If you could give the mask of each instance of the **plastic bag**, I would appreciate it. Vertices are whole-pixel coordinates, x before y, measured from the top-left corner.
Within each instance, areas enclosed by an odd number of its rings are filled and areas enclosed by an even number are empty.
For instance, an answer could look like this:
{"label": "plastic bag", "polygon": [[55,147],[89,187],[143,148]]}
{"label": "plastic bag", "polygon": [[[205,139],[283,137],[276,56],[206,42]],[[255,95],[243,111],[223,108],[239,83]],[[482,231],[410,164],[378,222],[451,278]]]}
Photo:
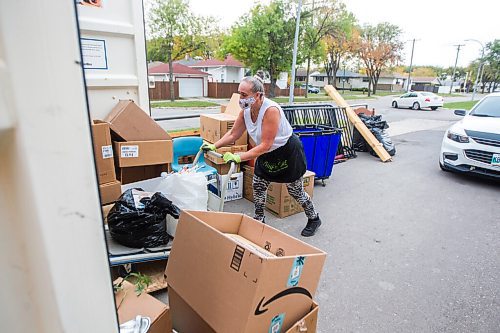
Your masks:
{"label": "plastic bag", "polygon": [[[359,117],[371,132],[383,146],[390,156],[394,156],[396,152],[396,148],[386,130],[389,126],[386,121],[382,120],[382,115],[368,116],[364,114],[359,114]],[[369,151],[371,155],[376,156],[376,154],[369,144],[367,144],[363,137],[355,129],[353,137],[353,146],[356,151]]]}
{"label": "plastic bag", "polygon": [[198,210],[207,211],[208,193],[207,187],[208,183],[204,173],[198,172],[186,172],[184,173],[176,173],[170,174],[163,179],[155,190],[160,192],[172,200],[173,203],[181,209]]}
{"label": "plastic bag", "polygon": [[371,131],[377,139],[380,143],[381,142],[384,148],[389,154],[390,156],[394,156],[396,152],[396,149],[390,137],[387,133],[388,132],[379,128],[372,128]]}
{"label": "plastic bag", "polygon": [[161,193],[157,193],[145,192],[140,189],[128,189],[122,194],[109,213],[107,219],[111,237],[120,244],[130,247],[139,248],[157,247],[167,244],[169,239],[166,230],[166,215],[169,214],[178,219],[180,212],[178,207],[177,207]]}

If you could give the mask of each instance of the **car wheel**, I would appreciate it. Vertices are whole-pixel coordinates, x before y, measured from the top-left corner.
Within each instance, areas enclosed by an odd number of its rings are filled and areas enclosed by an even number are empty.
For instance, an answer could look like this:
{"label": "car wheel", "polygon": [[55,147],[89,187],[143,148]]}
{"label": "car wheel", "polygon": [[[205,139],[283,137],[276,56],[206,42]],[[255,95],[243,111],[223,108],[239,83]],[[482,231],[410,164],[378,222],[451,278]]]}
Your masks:
{"label": "car wheel", "polygon": [[435,106],[430,108],[432,109],[430,110],[434,110],[433,111],[438,109],[439,108]]}
{"label": "car wheel", "polygon": [[398,108],[398,105],[396,101],[393,101],[392,104],[393,109],[394,108]]}
{"label": "car wheel", "polygon": [[418,102],[414,102],[412,108],[415,110],[419,110],[420,108],[420,104]]}

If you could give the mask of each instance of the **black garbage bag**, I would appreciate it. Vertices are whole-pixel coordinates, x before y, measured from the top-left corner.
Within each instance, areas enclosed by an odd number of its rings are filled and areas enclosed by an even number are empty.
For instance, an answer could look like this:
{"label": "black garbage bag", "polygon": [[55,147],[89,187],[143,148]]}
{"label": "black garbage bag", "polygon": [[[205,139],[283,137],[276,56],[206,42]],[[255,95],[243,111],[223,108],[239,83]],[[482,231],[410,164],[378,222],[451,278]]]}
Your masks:
{"label": "black garbage bag", "polygon": [[127,190],[122,194],[110,211],[107,218],[110,234],[115,241],[125,246],[136,248],[158,247],[167,244],[169,239],[166,230],[166,214],[172,215],[175,218],[179,218],[180,212],[179,208],[163,195],[159,192],[152,194],[145,192],[139,188]]}
{"label": "black garbage bag", "polygon": [[[390,156],[394,156],[396,152],[396,148],[386,130],[389,126],[386,121],[382,120],[382,115],[367,116],[367,115],[360,113],[359,117],[371,132],[383,146]],[[353,144],[355,149],[359,151],[369,151],[371,155],[376,156],[376,154],[371,147],[358,132],[358,138],[356,139],[356,134],[357,130],[355,130],[353,136]]]}

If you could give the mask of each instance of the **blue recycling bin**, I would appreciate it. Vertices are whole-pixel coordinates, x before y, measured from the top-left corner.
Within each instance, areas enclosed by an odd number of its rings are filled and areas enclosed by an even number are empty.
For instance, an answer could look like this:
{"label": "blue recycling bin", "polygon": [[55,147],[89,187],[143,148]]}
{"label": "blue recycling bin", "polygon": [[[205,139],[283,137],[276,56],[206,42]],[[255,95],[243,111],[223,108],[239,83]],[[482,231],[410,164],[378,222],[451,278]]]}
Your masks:
{"label": "blue recycling bin", "polygon": [[338,149],[341,138],[342,130],[340,129],[327,126],[317,125],[297,125],[293,126],[294,133],[299,137],[303,145],[307,162],[307,169],[316,173],[316,179],[322,180],[324,186],[324,179],[330,178],[333,168],[334,162]]}

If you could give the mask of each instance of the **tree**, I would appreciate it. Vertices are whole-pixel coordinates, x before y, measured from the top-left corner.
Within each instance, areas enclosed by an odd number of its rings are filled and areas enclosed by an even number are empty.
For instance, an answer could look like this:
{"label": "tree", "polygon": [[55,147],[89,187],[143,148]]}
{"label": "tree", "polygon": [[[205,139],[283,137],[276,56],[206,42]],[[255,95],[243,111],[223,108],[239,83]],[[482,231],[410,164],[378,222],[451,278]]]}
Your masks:
{"label": "tree", "polygon": [[373,88],[374,95],[377,89],[378,80],[383,69],[395,64],[401,60],[401,51],[404,45],[400,40],[401,30],[398,26],[385,22],[374,26],[366,25],[361,29],[359,38],[357,39],[356,46],[357,54],[363,62],[369,79],[368,96]]}
{"label": "tree", "polygon": [[328,84],[336,86],[336,74],[340,66],[341,62],[347,60],[354,50],[353,37],[359,33],[355,28],[355,24],[356,20],[353,14],[345,10],[345,7],[342,3],[336,11],[335,26],[323,39],[327,53],[324,61],[324,65],[328,80]]}
{"label": "tree", "polygon": [[174,99],[173,70],[173,61],[181,58],[188,54],[202,49],[206,47],[206,36],[210,34],[210,30],[214,25],[214,19],[210,17],[199,17],[191,13],[187,0],[158,0],[152,4],[149,16],[149,28],[152,39],[147,43],[149,60],[158,60],[168,62],[169,67],[170,94],[172,102]]}
{"label": "tree", "polygon": [[[307,62],[306,73],[306,85],[309,85],[309,77],[311,61],[319,63],[324,60],[326,56],[325,51],[325,44],[322,40],[327,36],[331,36],[338,30],[339,26],[338,20],[340,12],[344,10],[344,5],[337,0],[325,0],[317,7],[313,7],[308,11],[305,12],[304,21],[310,23],[305,25],[303,41],[301,47],[304,58]],[[308,93],[306,88],[306,98]]]}
{"label": "tree", "polygon": [[273,98],[277,79],[281,71],[289,71],[291,67],[295,28],[295,17],[291,3],[286,0],[274,0],[267,6],[258,4],[251,10],[250,15],[241,17],[238,24],[233,27],[231,33],[224,41],[222,48],[225,54],[231,53],[236,58],[245,63],[254,72],[260,69],[266,69],[269,73],[271,81],[271,85],[269,95]]}
{"label": "tree", "polygon": [[495,90],[500,82],[500,40],[497,39],[493,41],[486,44],[486,53],[484,59],[485,64],[484,65],[482,79],[483,84],[482,87],[482,91],[484,94],[486,83],[488,83],[488,92],[496,91]]}

